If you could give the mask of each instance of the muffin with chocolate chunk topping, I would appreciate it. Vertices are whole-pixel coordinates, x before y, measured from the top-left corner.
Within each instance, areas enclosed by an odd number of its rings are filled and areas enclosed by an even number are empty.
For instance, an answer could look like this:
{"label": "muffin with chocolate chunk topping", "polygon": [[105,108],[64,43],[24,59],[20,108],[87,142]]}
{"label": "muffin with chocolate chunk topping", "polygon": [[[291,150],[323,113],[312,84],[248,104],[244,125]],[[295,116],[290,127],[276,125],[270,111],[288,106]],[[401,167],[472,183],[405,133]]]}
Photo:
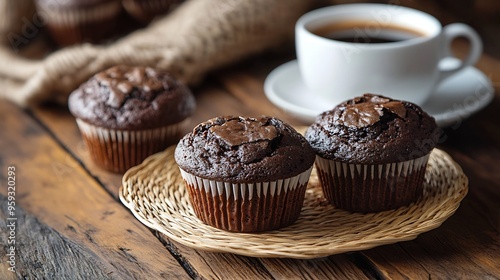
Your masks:
{"label": "muffin with chocolate chunk topping", "polygon": [[188,117],[195,111],[195,98],[187,87],[168,74],[149,67],[120,65],[110,68],[93,76],[70,95],[69,100],[69,109],[76,118],[77,123],[92,158],[96,164],[112,172],[122,173],[131,167],[140,163],[148,156],[164,149],[168,146],[176,143],[184,135]]}
{"label": "muffin with chocolate chunk topping", "polygon": [[306,138],[317,154],[316,166],[325,197],[336,207],[357,212],[373,212],[397,208],[415,202],[423,191],[422,185],[428,158],[430,153],[437,143],[439,134],[435,120],[416,105],[410,102],[394,100],[383,96],[366,94],[340,104],[332,110],[320,114],[306,132]]}
{"label": "muffin with chocolate chunk topping", "polygon": [[298,219],[301,210],[307,185],[315,156],[314,152],[304,137],[297,132],[291,126],[276,118],[270,117],[255,118],[226,116],[212,119],[198,125],[188,134],[181,139],[175,150],[175,157],[187,187],[191,203],[198,218],[207,224],[220,229],[236,232],[257,232],[281,228],[291,224]]}

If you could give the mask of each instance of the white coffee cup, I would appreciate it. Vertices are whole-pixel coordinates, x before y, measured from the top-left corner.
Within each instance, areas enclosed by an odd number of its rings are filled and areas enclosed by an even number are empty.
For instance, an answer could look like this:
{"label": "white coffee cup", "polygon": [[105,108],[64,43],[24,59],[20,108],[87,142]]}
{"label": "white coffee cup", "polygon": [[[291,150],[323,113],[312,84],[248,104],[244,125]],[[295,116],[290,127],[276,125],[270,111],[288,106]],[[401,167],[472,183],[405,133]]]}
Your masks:
{"label": "white coffee cup", "polygon": [[[472,28],[462,23],[455,23],[442,27],[439,21],[432,16],[420,11],[401,6],[382,4],[346,4],[321,8],[307,13],[298,20],[295,28],[297,57],[302,77],[306,85],[312,93],[321,96],[327,102],[337,103],[368,92],[383,95],[397,99],[410,101],[422,105],[442,80],[476,62],[482,53],[482,43],[480,38]],[[451,41],[458,37],[464,37],[470,41],[470,49],[465,59],[450,67],[448,63],[442,63],[446,57],[451,57]],[[420,34],[409,36],[413,38],[394,42],[382,43],[366,43],[371,38],[389,34],[400,38],[400,34]],[[321,36],[315,33],[328,31],[341,30],[355,42],[346,42]],[[388,32],[396,29],[400,31]]]}

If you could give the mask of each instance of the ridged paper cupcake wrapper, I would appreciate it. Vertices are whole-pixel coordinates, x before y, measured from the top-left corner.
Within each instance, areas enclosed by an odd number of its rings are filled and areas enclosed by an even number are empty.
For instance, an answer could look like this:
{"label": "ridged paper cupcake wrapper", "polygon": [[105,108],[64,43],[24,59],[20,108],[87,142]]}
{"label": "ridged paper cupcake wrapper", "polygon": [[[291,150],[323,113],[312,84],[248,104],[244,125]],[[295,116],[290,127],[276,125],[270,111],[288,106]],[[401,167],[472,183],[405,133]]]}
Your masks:
{"label": "ridged paper cupcake wrapper", "polygon": [[206,224],[224,230],[236,232],[258,232],[281,228],[289,225],[296,221],[300,214],[308,182],[312,167],[296,176],[289,178],[268,182],[246,183],[236,183],[220,182],[199,177],[180,169],[181,174],[186,184],[195,215]]}
{"label": "ridged paper cupcake wrapper", "polygon": [[113,172],[122,173],[131,167],[139,164],[150,155],[163,150],[169,146],[177,143],[186,127],[188,120],[154,129],[140,130],[122,130],[108,129],[92,125],[80,119],[76,119],[79,128],[83,139],[89,151],[91,157],[96,164],[105,169]]}
{"label": "ridged paper cupcake wrapper", "polygon": [[429,154],[419,158],[402,162],[383,164],[350,164],[327,159],[317,156],[315,162],[324,195],[329,202],[338,208],[358,212],[373,212],[393,209],[404,206],[416,201],[423,191],[422,186]]}
{"label": "ridged paper cupcake wrapper", "polygon": [[[47,7],[41,6],[39,7],[43,14],[45,20],[53,24],[62,25],[69,25],[73,26],[78,25],[84,23],[89,23],[96,22],[109,19],[120,13],[121,9],[121,1],[108,1],[108,2],[98,5],[91,7],[87,7],[80,9],[66,9],[62,10],[51,7]],[[114,21],[112,21],[106,23],[108,24]]]}

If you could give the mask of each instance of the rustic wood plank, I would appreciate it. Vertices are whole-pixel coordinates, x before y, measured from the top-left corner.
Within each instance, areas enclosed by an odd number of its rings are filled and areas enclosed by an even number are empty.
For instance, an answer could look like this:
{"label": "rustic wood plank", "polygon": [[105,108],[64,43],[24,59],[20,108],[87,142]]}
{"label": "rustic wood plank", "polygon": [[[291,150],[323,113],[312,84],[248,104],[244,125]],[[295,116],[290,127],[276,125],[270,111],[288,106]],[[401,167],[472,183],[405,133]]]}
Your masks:
{"label": "rustic wood plank", "polygon": [[270,72],[280,65],[295,58],[293,43],[282,46],[262,55],[250,58],[232,67],[226,68],[212,74],[213,78],[217,80],[226,91],[242,102],[245,106],[249,108],[252,115],[268,115],[277,117],[295,126],[307,125],[308,124],[289,114],[284,110],[276,106],[269,101],[265,95],[263,85],[265,79]]}
{"label": "rustic wood plank", "polygon": [[267,115],[277,117],[293,125],[301,125],[306,124],[302,121],[295,118],[291,115],[286,113],[283,109],[277,107],[273,104],[265,97],[262,85],[263,81],[262,77],[256,77],[245,73],[235,72],[220,78],[223,83],[223,86],[244,104],[250,108],[252,108],[251,113],[252,116]]}
{"label": "rustic wood plank", "polygon": [[264,266],[260,263],[258,259],[245,257],[227,253],[216,253],[197,250],[194,250],[186,246],[170,241],[167,237],[162,234],[157,234],[158,238],[168,247],[178,253],[180,258],[185,261],[194,272],[194,277],[202,279],[274,279]]}
{"label": "rustic wood plank", "polygon": [[301,260],[293,259],[261,259],[261,261],[275,279],[371,279],[370,275],[359,267],[357,265],[348,254],[341,254],[322,258]]}
{"label": "rustic wood plank", "polygon": [[[22,111],[15,106],[5,101],[0,101],[0,130],[2,134],[0,145],[2,152],[0,159],[1,181],[6,182],[4,173],[10,165],[16,166],[16,205],[23,208],[28,213],[34,216],[41,222],[82,248],[91,258],[91,262],[105,274],[115,278],[143,278],[154,279],[158,278],[183,279],[190,278],[187,273],[157,239],[101,187],[73,157],[65,151],[36,123]],[[85,272],[85,266],[75,265],[70,272],[77,275]],[[49,260],[39,259],[40,264],[48,264]],[[7,189],[2,187],[0,194],[6,195]],[[53,278],[48,275],[40,275],[39,278]],[[31,264],[18,264],[25,269]],[[50,260],[55,263],[59,260]]]}
{"label": "rustic wood plank", "polygon": [[54,137],[66,149],[79,161],[84,164],[86,169],[92,170],[92,175],[101,183],[106,186],[108,191],[116,200],[118,197],[118,190],[121,184],[121,179],[122,175],[109,172],[100,168],[92,162],[89,152],[80,136],[80,134],[74,118],[70,114],[67,108],[54,104],[47,104],[44,106],[33,108],[31,112],[40,122]]}
{"label": "rustic wood plank", "polygon": [[[98,267],[101,265],[95,261],[95,256],[84,249],[80,246],[51,228],[39,222],[35,216],[26,213],[21,207],[17,206],[15,218],[15,239],[10,239],[16,241],[11,245],[14,249],[13,266],[7,262],[3,263],[0,269],[2,277],[25,279],[35,279],[41,276],[51,279],[113,279],[112,275],[107,272],[104,267]],[[8,215],[5,207],[0,207],[0,228],[7,228],[7,222]],[[5,206],[8,202],[6,196],[0,194],[0,205]],[[8,244],[7,235],[1,234],[0,241],[3,244]],[[0,253],[1,258],[4,259],[6,253],[3,249]],[[14,267],[13,271],[8,270],[10,267]]]}
{"label": "rustic wood plank", "polygon": [[159,236],[167,246],[175,246],[175,250],[181,254],[182,258],[189,260],[189,264],[198,272],[197,276],[208,279],[373,279],[372,277],[368,277],[366,272],[355,264],[347,254],[344,254],[322,258],[305,260],[270,258],[253,258],[224,253],[216,253],[197,251],[180,244],[169,241],[165,236],[160,234]]}
{"label": "rustic wood plank", "polygon": [[[476,279],[498,279],[500,275],[500,266],[498,262],[500,247],[498,240],[499,232],[492,227],[486,220],[488,218],[479,216],[471,210],[473,199],[466,198],[457,213],[437,229],[419,236],[415,241],[386,246],[363,252],[377,267],[386,278],[425,279],[466,279],[472,277]],[[498,209],[489,215],[498,217]]]}

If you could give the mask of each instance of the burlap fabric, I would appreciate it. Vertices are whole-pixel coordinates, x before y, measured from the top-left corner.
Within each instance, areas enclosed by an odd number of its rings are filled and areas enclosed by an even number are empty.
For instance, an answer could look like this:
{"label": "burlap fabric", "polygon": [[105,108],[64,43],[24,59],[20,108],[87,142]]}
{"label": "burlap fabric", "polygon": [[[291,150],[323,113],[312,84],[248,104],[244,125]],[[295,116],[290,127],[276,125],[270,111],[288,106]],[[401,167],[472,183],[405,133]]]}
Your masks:
{"label": "burlap fabric", "polygon": [[12,46],[13,35],[22,35],[23,29],[33,17],[34,6],[32,0],[0,0],[0,35],[2,44],[0,48],[0,95],[22,106],[27,106],[44,101],[66,102],[68,94],[96,72],[117,64],[150,65],[170,72],[188,84],[196,83],[209,71],[281,43],[293,34],[294,22],[318,1],[307,0],[188,0],[174,11],[146,27],[107,45],[98,45],[84,44],[57,50],[38,60],[27,59],[17,55]]}

